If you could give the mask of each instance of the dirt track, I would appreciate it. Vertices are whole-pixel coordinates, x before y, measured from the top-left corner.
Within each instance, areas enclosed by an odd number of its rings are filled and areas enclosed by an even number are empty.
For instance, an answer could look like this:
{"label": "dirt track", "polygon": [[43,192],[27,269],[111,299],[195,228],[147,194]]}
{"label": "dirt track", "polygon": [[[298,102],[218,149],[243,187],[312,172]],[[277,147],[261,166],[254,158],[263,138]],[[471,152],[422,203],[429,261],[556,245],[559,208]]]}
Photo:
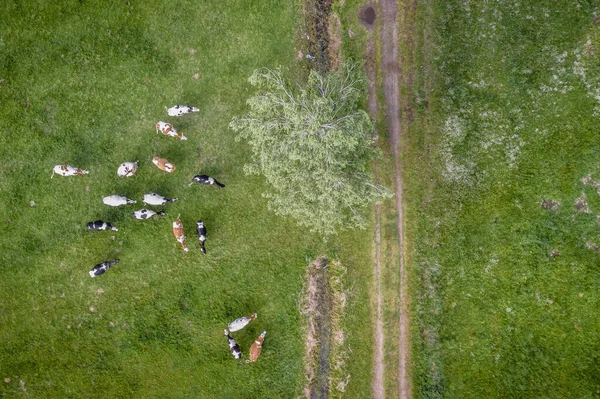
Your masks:
{"label": "dirt track", "polygon": [[[402,137],[402,129],[401,112],[410,119],[410,103],[406,100],[401,102],[399,82],[410,85],[410,76],[401,76],[399,47],[398,12],[396,0],[380,0],[378,6],[370,4],[378,9],[378,19],[381,26],[381,38],[374,33],[368,41],[365,57],[367,61],[367,74],[370,81],[369,90],[369,111],[373,117],[377,119],[378,109],[376,91],[375,40],[380,40],[382,85],[386,114],[386,125],[394,156],[395,176],[395,201],[397,216],[398,244],[400,251],[400,257],[398,270],[400,283],[399,288],[400,305],[398,355],[398,392],[401,399],[412,398],[412,388],[410,366],[409,308],[410,304],[408,289],[408,275],[403,257],[404,243],[403,216],[403,186],[400,144]],[[384,370],[384,339],[382,315],[381,273],[380,254],[381,250],[380,231],[380,208],[376,206],[376,246],[375,255],[377,287],[377,318],[375,332],[375,349],[374,374],[372,388],[373,398],[385,398]],[[403,28],[403,37],[411,37],[411,25]],[[376,164],[374,173],[378,173]],[[409,2],[414,5],[414,1]]]}
{"label": "dirt track", "polygon": [[408,276],[403,254],[404,250],[403,211],[403,184],[400,146],[402,135],[400,112],[400,94],[399,85],[400,79],[399,56],[398,20],[396,0],[381,0],[382,22],[382,60],[383,88],[385,101],[388,133],[391,139],[395,161],[395,195],[397,216],[397,224],[400,253],[400,262],[399,266],[400,282],[399,292],[400,302],[398,383],[399,389],[399,397],[403,399],[412,397],[412,387],[410,371],[409,311]]}

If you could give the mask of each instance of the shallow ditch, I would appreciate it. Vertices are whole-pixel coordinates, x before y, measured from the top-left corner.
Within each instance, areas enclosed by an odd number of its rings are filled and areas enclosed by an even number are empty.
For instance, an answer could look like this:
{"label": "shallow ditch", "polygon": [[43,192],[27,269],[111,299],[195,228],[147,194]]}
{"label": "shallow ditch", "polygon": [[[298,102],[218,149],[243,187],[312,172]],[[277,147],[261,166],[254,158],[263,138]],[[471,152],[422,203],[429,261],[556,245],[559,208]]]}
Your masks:
{"label": "shallow ditch", "polygon": [[329,52],[329,29],[328,22],[333,0],[310,0],[305,3],[306,22],[308,29],[308,35],[309,39],[307,56],[309,56],[311,66],[322,73],[328,72],[330,67]]}
{"label": "shallow ditch", "polygon": [[315,317],[316,323],[316,329],[318,336],[319,347],[316,380],[311,393],[311,398],[323,399],[328,397],[329,389],[329,382],[331,343],[331,291],[328,282],[327,269],[328,259],[321,259],[318,266],[316,266],[314,274],[316,283],[316,296],[317,304]]}

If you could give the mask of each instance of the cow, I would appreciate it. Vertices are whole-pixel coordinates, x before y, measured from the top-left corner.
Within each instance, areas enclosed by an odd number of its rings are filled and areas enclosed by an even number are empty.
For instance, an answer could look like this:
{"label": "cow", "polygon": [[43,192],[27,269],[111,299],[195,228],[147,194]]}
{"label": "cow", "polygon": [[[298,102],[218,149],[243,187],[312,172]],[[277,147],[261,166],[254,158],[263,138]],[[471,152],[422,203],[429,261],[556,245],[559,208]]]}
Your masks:
{"label": "cow", "polygon": [[98,231],[111,230],[118,231],[118,228],[115,227],[108,223],[101,220],[97,220],[97,221],[87,223],[87,230]]}
{"label": "cow", "polygon": [[229,331],[233,332],[236,331],[243,329],[249,322],[256,319],[257,317],[257,313],[255,313],[247,317],[245,316],[239,318],[228,324]]}
{"label": "cow", "polygon": [[89,174],[89,171],[73,167],[67,164],[61,164],[63,165],[58,165],[54,166],[51,178],[52,180],[55,173],[60,175],[63,176],[67,176],[82,175]]}
{"label": "cow", "polygon": [[140,161],[137,161],[133,162],[125,162],[120,165],[117,171],[118,176],[121,177],[128,177],[132,176],[136,173],[138,166],[138,162]]}
{"label": "cow", "polygon": [[263,331],[261,334],[250,347],[249,359],[245,361],[248,362],[255,362],[261,353],[262,347],[266,333],[266,331]]}
{"label": "cow", "polygon": [[195,177],[194,175],[192,182],[187,186],[191,186],[194,182],[200,184],[211,185],[215,185],[219,187],[219,188],[223,188],[226,186],[215,179],[206,175],[196,175]]}
{"label": "cow", "polygon": [[183,105],[176,105],[170,108],[165,107],[169,116],[181,116],[190,113],[195,112],[199,112],[199,108]]}
{"label": "cow", "polygon": [[183,226],[179,218],[177,220],[173,222],[173,225],[172,230],[174,235],[178,242],[182,245],[182,249],[186,252],[190,251],[189,250],[189,249],[185,243],[186,238]]}
{"label": "cow", "polygon": [[144,195],[142,200],[144,204],[160,206],[165,204],[168,203],[174,202],[178,200],[178,198],[166,198],[161,196],[161,195],[154,193],[150,193]]}
{"label": "cow", "polygon": [[201,251],[206,255],[205,242],[207,238],[206,233],[207,235],[207,231],[205,226],[203,220],[200,220],[196,222],[196,230],[198,235],[199,241],[201,247]]}
{"label": "cow", "polygon": [[110,206],[117,207],[122,205],[131,204],[135,204],[137,201],[129,199],[123,196],[116,195],[112,195],[112,196],[103,197],[103,203]]}
{"label": "cow", "polygon": [[91,270],[89,272],[90,277],[95,278],[93,277],[98,276],[105,273],[105,271],[109,269],[112,265],[119,263],[120,259],[115,259],[111,261],[107,261],[100,264],[98,264]]}
{"label": "cow", "polygon": [[161,121],[159,121],[156,125],[156,129],[157,133],[160,132],[164,135],[172,137],[176,137],[180,139],[181,140],[187,140],[187,136],[186,138],[183,134],[180,134],[175,130],[171,124]]}
{"label": "cow", "polygon": [[132,213],[132,214],[136,219],[143,220],[148,219],[155,215],[164,216],[165,214],[162,210],[157,212],[150,210],[146,209],[142,209]]}
{"label": "cow", "polygon": [[158,156],[153,156],[152,162],[160,169],[168,173],[171,173],[175,171],[176,167],[175,165],[171,163],[166,159],[157,157]]}
{"label": "cow", "polygon": [[228,337],[228,342],[231,354],[233,355],[235,359],[241,359],[242,355],[241,350],[239,346],[235,340],[230,335],[227,329],[224,329],[224,335]]}

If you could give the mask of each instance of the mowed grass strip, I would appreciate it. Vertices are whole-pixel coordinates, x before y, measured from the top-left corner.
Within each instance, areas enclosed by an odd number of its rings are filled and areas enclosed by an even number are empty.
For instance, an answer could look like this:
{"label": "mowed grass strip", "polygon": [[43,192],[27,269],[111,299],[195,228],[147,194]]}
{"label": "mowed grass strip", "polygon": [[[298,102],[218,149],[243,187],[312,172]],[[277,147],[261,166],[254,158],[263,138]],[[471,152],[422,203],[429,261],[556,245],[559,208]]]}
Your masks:
{"label": "mowed grass strip", "polygon": [[[242,115],[250,88],[246,79],[256,67],[292,64],[296,2],[290,2],[109,2],[8,2],[0,6],[3,15],[10,16],[0,30],[0,154],[4,164],[0,174],[0,251],[0,376],[12,381],[0,384],[0,396],[11,396],[26,393],[38,397],[294,397],[301,390],[303,346],[297,304],[307,257],[328,249],[350,267],[360,263],[360,248],[350,244],[356,237],[346,234],[331,250],[321,239],[266,211],[262,179],[246,177],[241,169],[248,157],[246,144],[236,143],[227,127],[232,115]],[[233,360],[222,330],[231,320],[257,311],[259,319],[234,335],[246,356],[253,340],[264,330],[268,331],[261,359],[250,365]],[[141,196],[151,191],[180,200],[164,207],[167,216],[146,221],[134,220],[129,213],[143,207]],[[49,179],[53,165],[65,162],[90,171],[90,175]],[[191,252],[185,254],[171,233],[171,222],[180,214],[185,227]],[[155,133],[154,122],[169,121],[190,140],[184,142]],[[201,112],[180,118],[167,117],[164,107],[183,103],[199,107]],[[137,200],[139,204],[118,208],[103,206],[101,197],[118,193]],[[195,173],[211,174],[228,186],[224,189],[188,184]],[[196,242],[194,223],[203,218],[208,229],[207,256],[203,256]],[[120,180],[115,173],[120,162],[140,160],[137,176]],[[87,232],[84,224],[99,218],[117,225],[119,232]],[[86,274],[96,263],[115,258],[122,261],[93,280]],[[171,176],[159,170],[150,161],[152,155],[164,157],[178,166]]]}
{"label": "mowed grass strip", "polygon": [[[411,132],[408,213],[412,265],[415,271],[415,331],[421,338],[414,341],[417,391],[419,397],[515,397],[596,398],[600,384],[600,338],[598,277],[600,262],[597,249],[600,200],[594,186],[600,162],[597,103],[599,26],[593,22],[598,3],[520,1],[512,2],[431,2],[420,4],[420,42],[434,47],[416,47],[420,71],[414,92],[418,112]],[[589,206],[586,212],[576,212],[575,201],[585,192]],[[543,199],[558,201],[561,207],[554,211],[540,207]],[[581,179],[591,174],[591,180],[586,186]],[[559,256],[550,255],[555,248]]]}

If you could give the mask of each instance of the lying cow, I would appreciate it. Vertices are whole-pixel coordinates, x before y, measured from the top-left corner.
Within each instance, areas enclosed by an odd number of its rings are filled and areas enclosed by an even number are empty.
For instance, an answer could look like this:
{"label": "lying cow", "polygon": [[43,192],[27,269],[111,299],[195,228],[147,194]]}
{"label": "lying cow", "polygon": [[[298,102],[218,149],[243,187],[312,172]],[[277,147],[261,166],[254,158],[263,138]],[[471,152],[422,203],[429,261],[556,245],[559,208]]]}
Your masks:
{"label": "lying cow", "polygon": [[235,340],[230,335],[227,329],[224,330],[224,335],[226,335],[228,339],[228,342],[231,354],[233,355],[235,359],[241,359],[242,356],[241,349]]}
{"label": "lying cow", "polygon": [[229,331],[233,332],[236,331],[243,329],[249,322],[256,319],[257,317],[257,313],[255,313],[247,317],[245,316],[239,318],[228,324]]}
{"label": "lying cow", "polygon": [[97,221],[87,223],[87,230],[98,231],[111,230],[118,231],[118,228],[115,227],[108,223],[101,220],[97,220]]}
{"label": "lying cow", "polygon": [[175,105],[174,107],[168,108],[165,107],[169,116],[180,116],[193,112],[199,112],[199,109],[197,108],[184,105]]}
{"label": "lying cow", "polygon": [[80,175],[89,174],[89,171],[88,171],[73,167],[67,164],[62,164],[64,165],[57,165],[53,168],[53,172],[51,176],[51,179],[53,179],[54,173],[58,174],[62,176],[69,176]]}
{"label": "lying cow", "polygon": [[191,186],[194,182],[200,184],[211,185],[215,185],[219,187],[219,188],[223,188],[226,186],[221,183],[215,179],[207,175],[196,175],[195,177],[194,175],[192,182],[187,186]]}
{"label": "lying cow", "polygon": [[252,362],[256,361],[260,354],[262,350],[262,345],[264,341],[264,338],[266,334],[266,331],[263,331],[261,334],[255,341],[250,348],[249,360],[245,361],[248,362]]}
{"label": "lying cow", "polygon": [[100,264],[98,264],[91,270],[89,272],[90,277],[95,278],[93,277],[98,276],[105,273],[112,265],[119,263],[120,259],[115,259],[111,261],[107,261]]}
{"label": "lying cow", "polygon": [[129,199],[123,196],[116,195],[112,195],[112,196],[103,197],[103,203],[107,205],[115,207],[128,204],[135,204],[137,201]]}
{"label": "lying cow", "polygon": [[176,137],[180,139],[181,140],[187,140],[187,138],[183,134],[179,134],[171,124],[161,121],[159,121],[156,125],[156,129],[157,133],[160,132],[164,135],[172,137]]}
{"label": "lying cow", "polygon": [[167,159],[161,158],[154,156],[152,160],[153,163],[160,169],[168,173],[171,173],[175,171],[176,167],[174,164],[170,163]]}
{"label": "lying cow", "polygon": [[138,161],[134,162],[125,162],[120,165],[117,171],[118,176],[121,177],[128,177],[132,176],[136,173],[138,166]]}
{"label": "lying cow", "polygon": [[172,230],[175,237],[180,244],[181,244],[184,251],[188,253],[189,249],[186,244],[185,241],[186,238],[182,223],[181,222],[179,218],[177,220],[173,222],[173,225]]}
{"label": "lying cow", "polygon": [[143,203],[145,204],[159,206],[166,205],[164,204],[169,203],[174,202],[178,200],[178,198],[166,198],[158,194],[154,193],[148,193],[150,194],[145,194],[143,197]]}
{"label": "lying cow", "polygon": [[163,216],[166,214],[162,211],[160,211],[156,212],[151,210],[146,209],[142,209],[132,213],[133,216],[137,219],[144,220],[150,218],[155,215]]}

